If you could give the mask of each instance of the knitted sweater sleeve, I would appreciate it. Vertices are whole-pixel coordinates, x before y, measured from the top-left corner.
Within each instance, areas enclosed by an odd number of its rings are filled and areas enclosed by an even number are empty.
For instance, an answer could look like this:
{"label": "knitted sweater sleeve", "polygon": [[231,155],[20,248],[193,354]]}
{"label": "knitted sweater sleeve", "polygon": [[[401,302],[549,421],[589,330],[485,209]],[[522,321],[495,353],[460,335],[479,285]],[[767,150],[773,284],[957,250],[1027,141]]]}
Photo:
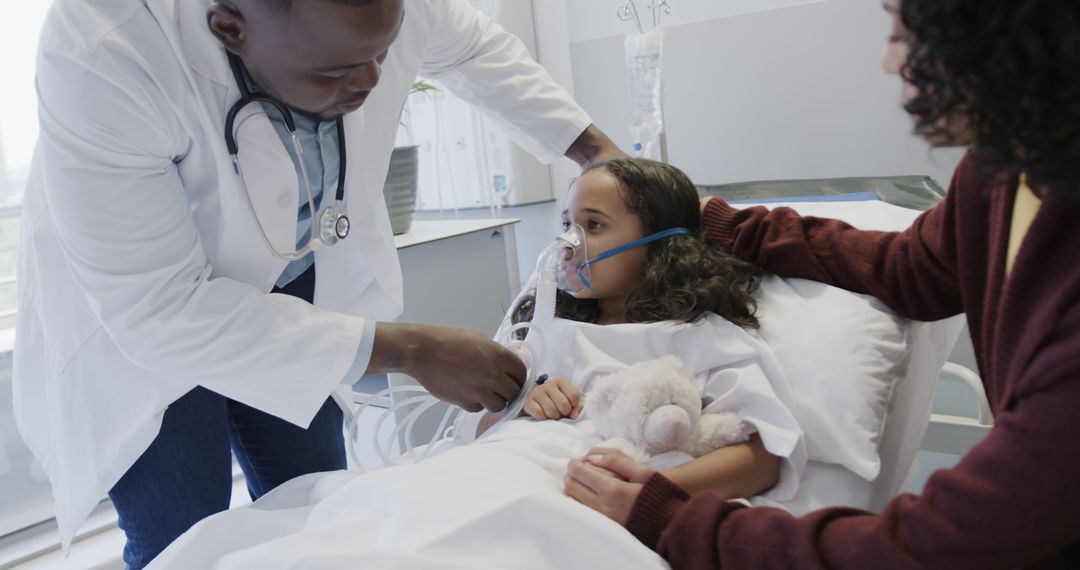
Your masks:
{"label": "knitted sweater sleeve", "polygon": [[969,157],[958,169],[951,188],[942,202],[922,215],[904,232],[863,231],[837,220],[801,216],[789,208],[768,209],[764,207],[736,209],[717,197],[710,200],[703,214],[702,225],[708,236],[730,250],[735,255],[780,276],[808,278],[860,293],[872,294],[905,317],[925,321],[939,320],[963,312],[957,273],[956,230],[957,186],[975,174]]}

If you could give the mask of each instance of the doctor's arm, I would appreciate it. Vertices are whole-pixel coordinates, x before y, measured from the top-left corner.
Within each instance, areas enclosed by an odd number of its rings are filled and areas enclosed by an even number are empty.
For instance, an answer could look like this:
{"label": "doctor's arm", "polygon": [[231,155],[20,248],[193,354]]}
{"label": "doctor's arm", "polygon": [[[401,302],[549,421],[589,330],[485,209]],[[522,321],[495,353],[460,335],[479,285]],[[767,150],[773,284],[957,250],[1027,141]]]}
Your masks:
{"label": "doctor's arm", "polygon": [[591,164],[603,161],[628,157],[628,155],[616,146],[607,135],[594,124],[590,124],[586,129],[574,142],[564,155],[584,168]]}
{"label": "doctor's arm", "polygon": [[584,167],[593,162],[627,156],[594,123],[566,91],[554,81],[542,66],[535,62],[522,42],[472,6],[468,0],[426,0],[430,5],[433,28],[420,71],[421,75],[438,80],[457,96],[492,113],[503,122],[516,142],[545,163],[562,156],[566,156]]}

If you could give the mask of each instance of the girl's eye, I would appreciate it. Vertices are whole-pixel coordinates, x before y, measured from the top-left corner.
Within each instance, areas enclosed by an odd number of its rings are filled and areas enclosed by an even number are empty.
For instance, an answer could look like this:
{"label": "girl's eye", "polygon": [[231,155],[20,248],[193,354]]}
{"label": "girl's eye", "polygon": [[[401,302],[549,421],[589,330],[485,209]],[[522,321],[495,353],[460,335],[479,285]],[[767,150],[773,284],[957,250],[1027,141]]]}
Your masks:
{"label": "girl's eye", "polygon": [[570,223],[568,221],[564,220],[560,223],[563,231],[568,231],[570,227]]}
{"label": "girl's eye", "polygon": [[593,220],[589,220],[587,224],[587,228],[590,230],[597,230],[603,227],[603,226],[604,225],[597,221]]}

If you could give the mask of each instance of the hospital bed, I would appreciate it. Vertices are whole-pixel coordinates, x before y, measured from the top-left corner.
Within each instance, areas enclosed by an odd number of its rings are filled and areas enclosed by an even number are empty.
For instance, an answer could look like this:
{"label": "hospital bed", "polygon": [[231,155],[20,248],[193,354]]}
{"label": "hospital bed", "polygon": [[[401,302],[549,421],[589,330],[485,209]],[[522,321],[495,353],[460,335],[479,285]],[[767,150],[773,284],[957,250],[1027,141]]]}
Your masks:
{"label": "hospital bed", "polygon": [[[429,460],[415,454],[389,460],[405,464],[364,475],[342,472],[301,477],[272,492],[252,506],[216,515],[194,527],[155,562],[156,569],[207,566],[214,560],[224,569],[274,561],[329,568],[362,561],[390,567],[413,566],[456,568],[498,567],[513,558],[523,568],[614,566],[664,569],[665,564],[616,524],[560,495],[553,483],[514,466],[533,449],[498,464],[486,465],[480,446],[467,446],[458,454],[437,454]],[[877,511],[904,486],[919,448],[960,454],[989,429],[990,416],[977,375],[945,360],[963,327],[962,316],[930,324],[900,319],[876,300],[804,280],[767,277],[759,294],[761,335],[773,349],[793,389],[811,454],[795,497],[780,503],[761,496],[748,499],[755,505],[781,507],[798,515],[827,505],[847,505]],[[771,207],[790,206],[805,214],[835,217],[868,229],[903,230],[919,213],[909,206],[921,199],[928,206],[941,191],[930,179],[755,183],[757,188],[730,186],[703,189],[738,201],[743,192]],[[969,387],[978,404],[972,418],[932,413],[931,406],[938,379]],[[504,432],[550,429],[534,438],[549,446],[564,436],[559,422],[512,422]],[[387,449],[406,441],[425,442],[443,428],[430,428],[429,433],[382,432]],[[402,424],[426,412],[445,427],[445,408],[434,407],[422,413],[402,407],[389,421]],[[477,487],[468,470],[506,469],[503,486],[489,482]],[[546,495],[516,495],[516,489],[547,484]],[[772,186],[775,198],[762,196],[762,189]],[[513,443],[510,435],[490,446]],[[567,458],[587,449],[581,446],[568,452]],[[905,208],[889,202],[903,198]],[[425,476],[424,464],[435,466]]]}
{"label": "hospital bed", "polygon": [[[914,460],[919,450],[959,456],[984,437],[993,423],[979,375],[964,366],[946,361],[958,337],[966,332],[961,316],[938,323],[906,323],[904,333],[910,336],[910,353],[903,356],[908,372],[898,379],[880,412],[884,419],[877,444],[881,462],[879,473],[869,481],[874,470],[862,464],[862,478],[849,469],[812,460],[804,477],[811,482],[797,500],[782,505],[760,501],[800,513],[835,503],[878,511],[901,490],[910,487],[921,466]],[[738,206],[762,205],[792,207],[804,214],[841,218],[866,229],[903,230],[920,213],[943,199],[945,190],[928,176],[894,176],[799,180],[759,181],[697,186],[702,195],[720,197]],[[398,404],[396,424],[409,426],[409,432],[398,431],[379,445],[387,454],[427,443],[443,427],[445,406],[436,406],[420,415],[415,407],[401,406],[402,401],[415,395],[409,391],[391,397],[391,404]],[[933,410],[936,387],[945,386],[950,395],[970,403],[963,412],[947,405],[948,413]],[[808,296],[818,295],[818,289],[830,289],[814,284],[803,284]],[[392,386],[417,385],[409,379],[392,378]],[[848,296],[838,293],[836,303],[846,303]],[[826,443],[840,444],[834,437]]]}

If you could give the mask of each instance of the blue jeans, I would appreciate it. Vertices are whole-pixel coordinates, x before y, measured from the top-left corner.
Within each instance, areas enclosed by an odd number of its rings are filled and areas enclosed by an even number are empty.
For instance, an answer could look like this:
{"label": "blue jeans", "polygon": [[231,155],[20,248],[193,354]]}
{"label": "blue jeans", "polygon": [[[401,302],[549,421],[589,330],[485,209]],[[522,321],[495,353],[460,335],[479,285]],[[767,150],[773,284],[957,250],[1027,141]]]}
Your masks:
{"label": "blue jeans", "polygon": [[[249,494],[254,500],[287,480],[303,474],[343,469],[346,465],[341,409],[329,398],[306,430],[198,386],[170,405],[165,413],[160,431],[150,446],[108,493],[119,516],[119,526],[127,535],[123,555],[128,568],[141,569],[178,537],[200,520],[229,507],[232,487],[230,448],[244,472]],[[314,267],[278,292],[311,300],[314,288]]]}

